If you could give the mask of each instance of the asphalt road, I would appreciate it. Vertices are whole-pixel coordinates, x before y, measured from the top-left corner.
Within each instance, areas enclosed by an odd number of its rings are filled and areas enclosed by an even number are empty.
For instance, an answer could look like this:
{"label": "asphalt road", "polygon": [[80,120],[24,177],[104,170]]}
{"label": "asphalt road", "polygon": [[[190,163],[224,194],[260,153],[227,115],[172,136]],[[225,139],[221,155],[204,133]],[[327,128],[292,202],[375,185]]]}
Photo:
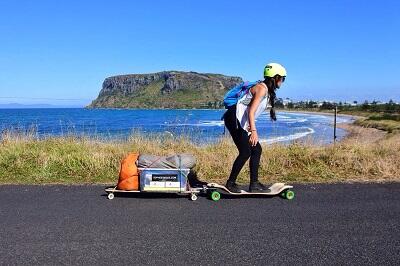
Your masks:
{"label": "asphalt road", "polygon": [[301,185],[295,186],[296,198],[290,201],[279,198],[223,198],[217,203],[202,197],[193,202],[184,197],[148,194],[143,196],[116,197],[112,200],[108,200],[104,191],[105,186],[0,186],[0,264],[58,265],[63,264],[153,264],[193,264],[208,265],[212,264],[270,265],[291,263],[298,265],[399,265],[400,257],[400,184],[367,184]]}

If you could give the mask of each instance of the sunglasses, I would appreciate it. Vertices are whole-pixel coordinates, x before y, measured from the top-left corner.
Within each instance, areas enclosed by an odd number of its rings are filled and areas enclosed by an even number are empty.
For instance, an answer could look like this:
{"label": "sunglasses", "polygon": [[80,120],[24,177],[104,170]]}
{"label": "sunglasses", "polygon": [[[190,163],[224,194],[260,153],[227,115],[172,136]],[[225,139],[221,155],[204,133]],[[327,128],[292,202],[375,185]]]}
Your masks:
{"label": "sunglasses", "polygon": [[[279,76],[281,82],[283,83],[285,80],[286,76]],[[276,78],[278,78],[278,75],[275,79],[276,82],[280,81]]]}

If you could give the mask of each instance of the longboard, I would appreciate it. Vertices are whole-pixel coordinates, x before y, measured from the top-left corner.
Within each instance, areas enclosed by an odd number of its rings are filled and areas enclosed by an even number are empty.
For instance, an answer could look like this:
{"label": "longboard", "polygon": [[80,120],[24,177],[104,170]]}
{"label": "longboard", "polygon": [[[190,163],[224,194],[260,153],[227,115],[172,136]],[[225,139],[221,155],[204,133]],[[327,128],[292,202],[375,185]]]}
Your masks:
{"label": "longboard", "polygon": [[286,185],[285,183],[275,183],[269,187],[270,191],[271,192],[250,192],[243,190],[242,189],[240,193],[229,191],[225,186],[215,183],[210,183],[206,185],[209,190],[210,190],[209,194],[212,200],[216,201],[220,199],[220,193],[216,190],[220,190],[229,194],[234,195],[240,196],[247,195],[257,195],[272,196],[279,195],[279,194],[283,197],[287,199],[293,199],[294,197],[294,193],[291,189],[294,187],[290,185]]}
{"label": "longboard", "polygon": [[[114,199],[114,193],[152,193],[150,192],[144,192],[137,190],[121,190],[117,189],[117,186],[113,187],[110,187],[105,189],[105,191],[108,195],[107,194],[107,198],[111,200]],[[190,194],[190,197],[192,201],[198,200],[197,199],[197,194],[201,193],[204,190],[201,188],[191,188],[191,189],[187,191],[178,192],[174,191],[170,193],[185,194]],[[160,192],[162,191],[157,191]]]}

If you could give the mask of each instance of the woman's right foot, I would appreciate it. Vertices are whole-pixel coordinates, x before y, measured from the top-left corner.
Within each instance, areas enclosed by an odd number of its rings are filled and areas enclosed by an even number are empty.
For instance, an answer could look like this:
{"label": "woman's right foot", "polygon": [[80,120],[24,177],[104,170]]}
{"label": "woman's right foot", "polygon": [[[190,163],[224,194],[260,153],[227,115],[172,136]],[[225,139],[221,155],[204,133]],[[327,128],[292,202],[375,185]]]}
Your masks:
{"label": "woman's right foot", "polygon": [[225,186],[230,192],[237,193],[241,193],[241,190],[238,185],[234,182],[228,180]]}

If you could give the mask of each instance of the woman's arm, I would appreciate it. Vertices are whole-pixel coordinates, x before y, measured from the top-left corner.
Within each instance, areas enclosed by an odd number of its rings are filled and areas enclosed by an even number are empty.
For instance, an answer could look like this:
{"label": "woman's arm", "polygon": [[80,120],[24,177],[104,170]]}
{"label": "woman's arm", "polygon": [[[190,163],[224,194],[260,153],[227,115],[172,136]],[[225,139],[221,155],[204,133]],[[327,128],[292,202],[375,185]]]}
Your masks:
{"label": "woman's arm", "polygon": [[250,89],[253,95],[252,101],[250,102],[248,116],[249,114],[249,130],[251,133],[249,141],[252,146],[253,146],[257,145],[258,139],[258,135],[256,130],[255,121],[255,113],[260,103],[262,98],[266,95],[266,86],[261,85],[263,84],[259,84]]}
{"label": "woman's arm", "polygon": [[250,129],[248,130],[256,130],[255,121],[255,113],[260,103],[262,98],[266,95],[266,87],[261,84],[258,84],[252,88],[251,87],[251,91],[253,95],[253,97],[249,105],[249,113],[248,111],[249,117],[249,123]]}

